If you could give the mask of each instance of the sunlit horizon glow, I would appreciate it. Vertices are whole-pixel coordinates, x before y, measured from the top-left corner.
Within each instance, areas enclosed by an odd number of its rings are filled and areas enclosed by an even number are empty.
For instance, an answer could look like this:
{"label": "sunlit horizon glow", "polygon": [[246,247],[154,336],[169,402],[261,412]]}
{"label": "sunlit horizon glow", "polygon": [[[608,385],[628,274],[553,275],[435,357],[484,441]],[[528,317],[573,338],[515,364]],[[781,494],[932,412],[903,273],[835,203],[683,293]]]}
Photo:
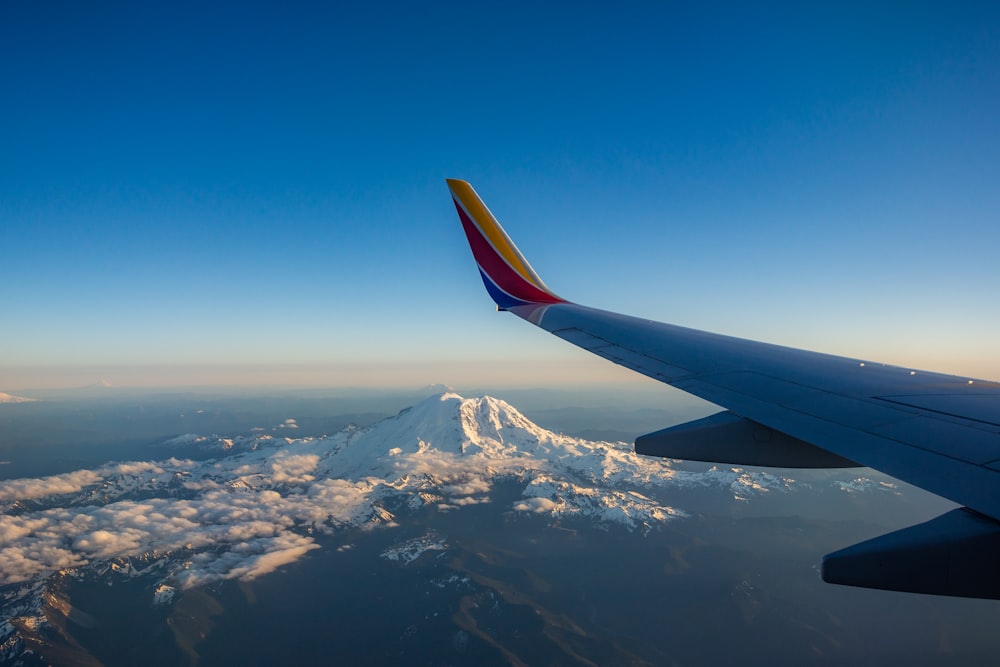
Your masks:
{"label": "sunlit horizon glow", "polygon": [[443,179],[470,181],[543,279],[558,295],[580,303],[711,331],[891,364],[987,379],[1000,378],[996,292],[1000,282],[1000,132],[1000,5],[884,8],[861,5],[763,7],[643,5],[629,8],[548,4],[523,13],[507,5],[441,6],[240,5],[240,11],[182,3],[101,8],[6,5],[0,12],[0,75],[4,83],[4,159],[0,163],[0,283],[5,287],[0,326],[0,391],[89,385],[109,376],[122,386],[197,385],[419,386],[431,383],[553,385],[623,381],[626,373],[492,309],[464,240]]}
{"label": "sunlit horizon glow", "polygon": [[586,360],[579,363],[542,360],[495,362],[486,361],[423,363],[382,363],[227,365],[127,366],[105,365],[92,366],[0,367],[1,372],[10,389],[23,390],[83,388],[102,385],[115,388],[198,387],[265,387],[364,388],[417,388],[429,385],[472,387],[488,385],[492,387],[525,387],[534,385],[555,388],[564,388],[592,384],[634,384],[655,383],[632,372],[608,363],[592,363]]}
{"label": "sunlit horizon glow", "polygon": [[[194,388],[287,387],[384,389],[417,388],[432,385],[464,387],[519,388],[534,386],[549,388],[577,388],[590,385],[627,385],[652,387],[656,382],[598,357],[569,360],[556,359],[495,361],[474,359],[414,362],[363,362],[292,364],[63,365],[0,367],[0,375],[6,384],[2,389],[20,391],[67,389],[105,385],[118,388]],[[901,362],[913,356],[922,356],[906,350],[878,358],[855,355],[849,357],[922,371],[930,370],[975,380],[1000,381],[1000,363],[983,363],[974,350],[965,349],[934,357],[923,356],[926,365],[918,367]]]}

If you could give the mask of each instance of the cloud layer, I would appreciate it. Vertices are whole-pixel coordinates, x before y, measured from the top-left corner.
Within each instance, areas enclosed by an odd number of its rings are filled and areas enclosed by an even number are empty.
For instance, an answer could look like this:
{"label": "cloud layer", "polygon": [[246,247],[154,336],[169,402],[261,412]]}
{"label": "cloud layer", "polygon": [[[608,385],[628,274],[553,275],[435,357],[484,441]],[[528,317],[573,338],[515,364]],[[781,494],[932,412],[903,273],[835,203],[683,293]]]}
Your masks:
{"label": "cloud layer", "polygon": [[434,505],[442,511],[488,502],[496,478],[521,478],[526,484],[522,498],[511,509],[561,518],[580,517],[645,530],[684,513],[650,497],[641,489],[677,485],[729,484],[743,493],[760,493],[788,482],[772,476],[733,471],[698,474],[679,472],[663,461],[639,457],[625,444],[587,442],[543,430],[505,403],[491,399],[466,399],[445,393],[363,431],[347,431],[328,438],[277,438],[267,435],[224,438],[189,435],[174,439],[177,444],[213,447],[224,457],[204,462],[181,459],[122,463],[42,478],[0,481],[0,501],[6,508],[0,519],[0,586],[38,580],[58,571],[113,562],[140,572],[156,572],[165,584],[184,588],[232,578],[253,579],[294,561],[318,546],[317,537],[348,526],[394,525],[395,517],[385,507]]}

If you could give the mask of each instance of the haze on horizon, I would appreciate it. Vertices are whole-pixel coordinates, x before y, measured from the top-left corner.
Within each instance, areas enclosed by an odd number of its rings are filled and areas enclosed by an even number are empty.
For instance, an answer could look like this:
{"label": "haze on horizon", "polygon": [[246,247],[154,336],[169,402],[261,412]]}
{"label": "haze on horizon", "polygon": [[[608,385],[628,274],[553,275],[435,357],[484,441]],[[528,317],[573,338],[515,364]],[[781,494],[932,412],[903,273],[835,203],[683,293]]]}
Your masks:
{"label": "haze on horizon", "polygon": [[875,8],[860,3],[601,7],[556,2],[522,11],[507,4],[362,6],[250,3],[208,7],[191,3],[4,5],[0,10],[0,80],[4,85],[4,159],[0,162],[0,283],[7,287],[0,327],[0,391],[75,386],[108,377],[121,386],[254,385],[578,384],[629,381],[628,374],[492,311],[456,220],[443,178],[470,180],[554,291],[579,303],[769,342],[974,377],[1000,378],[996,348],[1000,177],[1000,7],[987,3]]}
{"label": "haze on horizon", "polygon": [[511,361],[475,360],[431,362],[392,362],[297,364],[245,364],[109,365],[33,366],[0,368],[0,374],[7,390],[27,392],[103,387],[126,390],[215,388],[237,390],[244,388],[412,389],[432,385],[472,387],[515,388],[532,387],[558,389],[586,387],[629,387],[637,389],[662,390],[664,385],[599,359],[572,361],[540,359]]}

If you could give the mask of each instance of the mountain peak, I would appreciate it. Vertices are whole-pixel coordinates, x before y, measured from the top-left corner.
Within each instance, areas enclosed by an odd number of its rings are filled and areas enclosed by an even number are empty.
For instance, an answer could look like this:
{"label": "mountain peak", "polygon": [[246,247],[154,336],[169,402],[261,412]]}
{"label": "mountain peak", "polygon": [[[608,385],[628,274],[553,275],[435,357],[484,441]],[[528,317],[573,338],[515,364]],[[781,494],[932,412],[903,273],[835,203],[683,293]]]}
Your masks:
{"label": "mountain peak", "polygon": [[[721,486],[742,502],[751,496],[789,488],[794,481],[735,469],[693,473],[673,469],[670,462],[637,456],[626,443],[594,442],[554,433],[533,423],[507,402],[490,396],[468,398],[449,392],[433,396],[363,430],[349,429],[328,437],[279,438],[267,433],[246,437],[251,446],[231,447],[237,437],[187,435],[177,439],[191,444],[214,439],[229,454],[208,460],[178,459],[117,463],[40,478],[0,481],[0,505],[15,528],[0,547],[0,585],[25,584],[3,607],[19,604],[37,628],[46,625],[42,583],[63,570],[110,572],[130,578],[155,573],[153,602],[169,604],[169,591],[230,579],[254,579],[321,547],[321,537],[348,528],[394,526],[410,511],[452,512],[469,506],[493,504],[522,516],[549,517],[552,522],[576,521],[646,533],[685,513],[672,505],[676,489]],[[433,541],[420,548],[444,550],[443,541]]]}
{"label": "mountain peak", "polygon": [[503,400],[488,396],[465,398],[456,393],[447,392],[430,397],[390,418],[377,423],[359,435],[353,446],[363,443],[367,451],[386,449],[398,453],[431,449],[463,455],[479,455],[489,458],[500,458],[534,450],[540,442],[550,442],[564,437],[553,433],[533,423],[515,408]]}

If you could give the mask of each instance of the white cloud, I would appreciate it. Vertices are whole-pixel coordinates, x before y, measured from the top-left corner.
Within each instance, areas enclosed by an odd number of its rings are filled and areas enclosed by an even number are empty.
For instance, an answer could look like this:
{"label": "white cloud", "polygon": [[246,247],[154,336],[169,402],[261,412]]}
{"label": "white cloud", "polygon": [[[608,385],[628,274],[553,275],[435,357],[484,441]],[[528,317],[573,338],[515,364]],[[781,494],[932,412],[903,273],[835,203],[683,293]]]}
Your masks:
{"label": "white cloud", "polygon": [[[257,577],[294,561],[318,546],[315,535],[345,527],[396,526],[396,521],[383,499],[398,494],[409,496],[409,507],[436,506],[441,512],[488,502],[494,478],[515,476],[531,480],[514,510],[555,515],[586,513],[634,527],[668,519],[673,511],[644,496],[608,490],[623,479],[634,485],[675,473],[661,463],[644,460],[616,445],[585,442],[542,431],[519,416],[481,398],[468,405],[455,396],[423,404],[368,431],[340,434],[324,440],[280,438],[262,435],[239,439],[241,452],[212,461],[177,460],[120,463],[48,477],[0,482],[0,501],[33,500],[43,508],[14,515],[0,513],[0,585],[24,582],[63,569],[138,557],[160,561],[165,582],[182,588],[224,579]],[[220,445],[237,439],[187,435],[183,441]],[[494,429],[497,433],[481,438],[474,429]],[[496,412],[477,416],[468,406]],[[560,481],[560,476],[585,482]]]}
{"label": "white cloud", "polygon": [[280,483],[298,483],[311,482],[316,478],[312,475],[306,474],[315,470],[319,461],[319,456],[314,454],[287,455],[283,451],[272,458],[270,465],[271,469],[271,476],[274,481]]}
{"label": "white cloud", "polygon": [[284,565],[290,564],[312,549],[320,548],[311,538],[287,533],[274,537],[257,539],[235,545],[231,551],[220,553],[206,552],[195,555],[186,565],[186,569],[175,576],[181,588],[189,588],[219,580],[236,578],[249,580],[271,572]]}
{"label": "white cloud", "polygon": [[34,479],[17,479],[0,482],[0,502],[16,500],[27,500],[41,498],[52,495],[65,494],[78,492],[84,488],[103,481],[104,477],[96,471],[88,470],[80,470],[74,472]]}
{"label": "white cloud", "polygon": [[463,506],[489,503],[491,499],[487,496],[482,496],[478,497],[465,497],[455,498],[450,501],[450,504],[458,506]]}
{"label": "white cloud", "polygon": [[[133,475],[138,475],[147,472],[161,473],[165,471],[157,464],[153,462],[128,462],[110,465],[104,468],[104,474]],[[176,466],[178,460],[172,459],[168,464],[172,462]]]}
{"label": "white cloud", "polygon": [[[18,583],[65,568],[142,555],[165,557],[171,554],[211,549],[191,556],[185,565],[172,573],[181,588],[224,578],[253,578],[291,562],[316,546],[312,539],[293,532],[296,525],[313,524],[322,531],[330,524],[360,524],[372,517],[371,495],[378,486],[378,480],[353,481],[332,479],[316,481],[313,475],[320,458],[315,454],[292,454],[281,450],[250,468],[271,470],[271,475],[261,475],[251,484],[223,487],[219,481],[204,477],[185,481],[181,487],[198,493],[195,498],[157,497],[140,501],[120,500],[101,506],[58,507],[14,516],[0,515],[0,584]],[[43,491],[62,493],[69,488],[81,489],[85,483],[103,479],[99,474],[73,474],[6,485],[9,492],[40,498]],[[127,464],[113,467],[117,473],[143,475],[147,483],[139,488],[155,488],[160,477],[189,473],[189,461],[172,461],[179,469],[171,470],[167,462]],[[206,466],[210,474],[245,472],[248,465],[222,461]],[[306,492],[283,495],[267,486],[277,483],[307,484]],[[116,480],[123,493],[133,487]]]}
{"label": "white cloud", "polygon": [[559,504],[547,498],[535,497],[524,499],[515,503],[512,508],[516,511],[521,511],[539,513],[546,513],[558,508]]}
{"label": "white cloud", "polygon": [[450,484],[442,487],[441,492],[455,496],[465,496],[489,492],[491,487],[490,482],[480,477],[474,477],[463,482]]}

